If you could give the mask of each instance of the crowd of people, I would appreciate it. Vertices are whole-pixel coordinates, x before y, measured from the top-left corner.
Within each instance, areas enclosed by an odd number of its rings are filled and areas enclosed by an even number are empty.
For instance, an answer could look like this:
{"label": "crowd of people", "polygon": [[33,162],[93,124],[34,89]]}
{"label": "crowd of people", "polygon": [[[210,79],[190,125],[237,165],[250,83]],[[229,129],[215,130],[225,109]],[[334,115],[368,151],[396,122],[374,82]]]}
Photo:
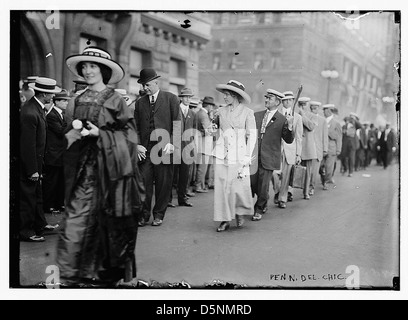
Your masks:
{"label": "crowd of people", "polygon": [[[323,104],[306,97],[296,97],[292,91],[281,92],[271,88],[266,90],[264,97],[265,110],[256,113],[249,107],[251,99],[241,82],[233,80],[215,87],[223,96],[224,104],[217,106],[214,97],[207,96],[198,101],[190,88],[183,88],[177,96],[160,88],[159,76],[153,68],[142,68],[138,82],[142,88],[140,96],[133,102],[125,90],[111,88],[123,79],[125,71],[106,51],[96,47],[87,47],[83,53],[68,57],[65,62],[70,71],[77,76],[72,94],[58,87],[55,80],[42,77],[29,77],[23,81],[20,93],[21,100],[20,119],[21,123],[20,236],[21,241],[43,242],[47,231],[59,231],[57,262],[61,277],[67,284],[100,282],[105,284],[134,277],[136,273],[134,254],[138,228],[149,224],[159,228],[164,222],[167,209],[177,207],[173,200],[173,189],[177,197],[177,206],[194,207],[193,198],[214,189],[214,221],[218,222],[217,232],[226,232],[234,219],[238,228],[243,228],[245,221],[244,216],[250,216],[252,221],[259,222],[270,207],[270,184],[273,190],[273,202],[283,210],[293,199],[294,182],[300,174],[304,200],[310,200],[321,182],[323,190],[328,190],[334,183],[337,158],[341,159],[340,172],[351,177],[354,171],[366,169],[374,158],[386,169],[396,151],[397,137],[389,125],[379,131],[367,122],[361,122],[357,114],[352,113],[340,124],[337,108],[332,104]],[[61,226],[48,224],[44,213],[64,213],[64,220]]]}

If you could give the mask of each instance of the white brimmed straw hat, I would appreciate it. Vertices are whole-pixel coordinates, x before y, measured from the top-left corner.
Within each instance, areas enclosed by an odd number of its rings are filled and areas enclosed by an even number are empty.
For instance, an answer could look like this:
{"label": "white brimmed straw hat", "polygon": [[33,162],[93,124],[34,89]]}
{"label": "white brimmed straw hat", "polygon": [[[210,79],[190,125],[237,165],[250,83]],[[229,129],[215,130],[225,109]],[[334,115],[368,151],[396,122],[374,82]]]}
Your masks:
{"label": "white brimmed straw hat", "polygon": [[77,73],[77,68],[78,63],[83,62],[94,62],[102,64],[106,66],[112,70],[112,75],[108,83],[113,84],[117,83],[122,80],[125,74],[123,69],[117,62],[113,61],[110,54],[106,51],[100,48],[94,47],[88,47],[84,49],[83,54],[72,55],[66,59],[66,63],[68,67],[73,73],[79,77],[82,77]]}
{"label": "white brimmed straw hat", "polygon": [[247,104],[251,104],[251,99],[249,95],[245,92],[245,86],[241,83],[235,80],[231,80],[226,84],[219,84],[216,86],[216,90],[223,93],[225,89],[226,90],[232,91],[238,94],[244,99]]}
{"label": "white brimmed straw hat", "polygon": [[294,95],[292,91],[285,91],[284,93],[283,91],[284,98],[283,96],[282,101],[284,100],[295,99]]}
{"label": "white brimmed straw hat", "polygon": [[49,78],[42,77],[38,77],[35,81],[34,83],[29,83],[28,86],[36,91],[38,91],[48,93],[57,93],[61,92],[62,89],[57,86],[56,84],[56,80]]}

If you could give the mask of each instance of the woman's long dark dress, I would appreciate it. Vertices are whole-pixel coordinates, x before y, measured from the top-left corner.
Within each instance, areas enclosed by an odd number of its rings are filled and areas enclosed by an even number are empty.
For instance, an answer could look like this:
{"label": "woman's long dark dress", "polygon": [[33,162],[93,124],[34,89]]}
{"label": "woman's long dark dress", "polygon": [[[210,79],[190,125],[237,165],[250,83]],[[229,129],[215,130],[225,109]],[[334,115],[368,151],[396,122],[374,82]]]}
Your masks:
{"label": "woman's long dark dress", "polygon": [[67,108],[68,132],[72,127],[72,119],[89,120],[99,128],[99,137],[85,137],[73,143],[64,154],[64,170],[66,181],[65,208],[65,223],[58,242],[57,261],[62,279],[75,282],[94,279],[111,283],[124,278],[125,263],[134,263],[138,216],[142,201],[143,188],[140,184],[140,175],[137,168],[137,139],[134,121],[124,100],[111,87],[99,92],[87,90],[75,99],[75,103]]}

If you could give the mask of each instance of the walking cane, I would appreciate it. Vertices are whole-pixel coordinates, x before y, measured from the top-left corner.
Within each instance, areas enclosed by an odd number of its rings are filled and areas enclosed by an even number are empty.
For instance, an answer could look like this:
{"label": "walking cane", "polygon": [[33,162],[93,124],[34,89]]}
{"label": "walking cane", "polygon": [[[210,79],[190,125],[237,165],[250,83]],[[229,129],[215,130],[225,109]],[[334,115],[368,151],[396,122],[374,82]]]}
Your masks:
{"label": "walking cane", "polygon": [[296,107],[296,105],[299,99],[301,93],[303,89],[303,88],[302,84],[301,84],[298,89],[297,95],[295,100],[294,103],[292,112],[292,116],[294,116],[294,112]]}

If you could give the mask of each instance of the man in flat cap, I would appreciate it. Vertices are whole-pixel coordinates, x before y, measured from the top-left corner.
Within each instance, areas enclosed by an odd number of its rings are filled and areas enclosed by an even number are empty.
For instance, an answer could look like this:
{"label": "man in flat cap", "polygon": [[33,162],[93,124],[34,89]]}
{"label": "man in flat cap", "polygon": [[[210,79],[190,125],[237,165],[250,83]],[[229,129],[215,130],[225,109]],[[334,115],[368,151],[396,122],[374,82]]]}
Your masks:
{"label": "man in flat cap", "polygon": [[327,104],[323,106],[323,112],[327,122],[328,126],[328,137],[329,139],[328,154],[325,160],[325,174],[322,178],[323,184],[323,189],[328,191],[328,184],[332,182],[334,165],[337,159],[341,152],[342,146],[342,131],[341,124],[335,119],[333,115],[332,110],[335,106],[332,104]]}
{"label": "man in flat cap", "polygon": [[256,173],[252,173],[251,178],[251,183],[252,193],[257,195],[257,201],[255,205],[255,213],[251,220],[258,221],[262,219],[262,214],[266,212],[269,196],[269,187],[273,174],[273,170],[281,170],[281,144],[282,139],[287,143],[292,143],[294,139],[293,127],[294,119],[293,115],[284,116],[277,110],[284,95],[278,91],[273,89],[267,89],[265,96],[265,104],[266,110],[255,113],[255,117],[258,134],[257,147],[254,152],[258,162],[258,169]]}
{"label": "man in flat cap", "polygon": [[140,217],[139,226],[143,226],[150,220],[153,195],[153,190],[155,190],[155,204],[153,208],[153,219],[152,226],[161,226],[166,212],[172,188],[174,168],[171,155],[174,151],[173,137],[181,137],[181,115],[178,97],[172,93],[160,90],[158,79],[160,77],[154,69],[146,68],[140,71],[140,78],[138,81],[142,86],[146,94],[135,102],[135,112],[134,117],[136,121],[139,139],[138,152],[138,156],[140,160],[140,166],[146,190],[146,196],[143,208],[144,217]]}

